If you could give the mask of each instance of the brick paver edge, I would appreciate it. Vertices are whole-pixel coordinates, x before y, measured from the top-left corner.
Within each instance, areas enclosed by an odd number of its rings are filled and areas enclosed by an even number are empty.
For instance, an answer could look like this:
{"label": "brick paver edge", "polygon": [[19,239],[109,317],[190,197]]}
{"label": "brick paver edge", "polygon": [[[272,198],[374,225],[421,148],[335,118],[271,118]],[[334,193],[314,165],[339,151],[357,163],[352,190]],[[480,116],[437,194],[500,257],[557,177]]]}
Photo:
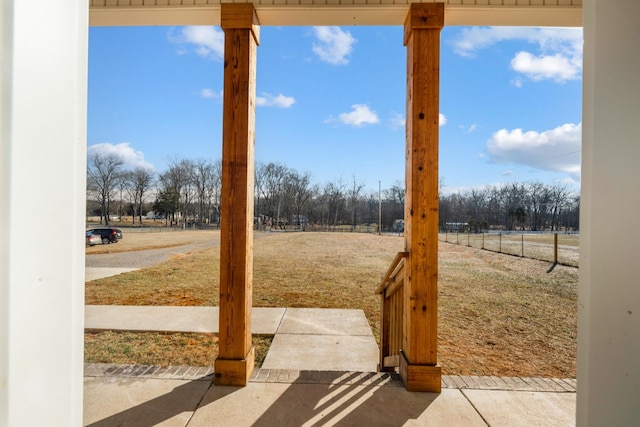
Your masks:
{"label": "brick paver edge", "polygon": [[[398,373],[378,372],[320,371],[304,371],[280,369],[268,369],[256,368],[250,380],[255,383],[318,384],[380,386],[388,386],[403,387],[402,381]],[[467,376],[456,376],[444,375],[442,379],[442,387],[448,389],[485,390],[576,393],[576,379],[541,378],[499,377]],[[89,378],[103,377],[120,378],[157,379],[212,381],[214,372],[212,367],[173,366],[169,367],[163,367],[148,365],[131,365],[100,363],[84,363],[84,377]]]}

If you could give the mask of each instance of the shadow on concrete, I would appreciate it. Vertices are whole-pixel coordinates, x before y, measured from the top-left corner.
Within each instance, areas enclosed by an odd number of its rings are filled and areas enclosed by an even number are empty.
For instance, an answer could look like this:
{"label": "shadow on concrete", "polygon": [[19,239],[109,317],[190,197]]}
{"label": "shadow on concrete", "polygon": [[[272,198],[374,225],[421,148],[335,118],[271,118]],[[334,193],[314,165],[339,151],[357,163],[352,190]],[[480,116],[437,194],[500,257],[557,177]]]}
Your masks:
{"label": "shadow on concrete", "polygon": [[[87,425],[93,427],[132,426],[139,427],[148,427],[157,425],[177,417],[176,424],[187,425],[193,413],[200,405],[204,397],[213,384],[213,379],[212,375],[205,378],[187,382],[174,388],[168,393],[147,400],[146,396],[160,390],[161,393],[166,387],[159,387],[158,384],[171,384],[176,380],[137,379],[143,386],[135,390],[130,381],[119,386],[118,401],[129,400],[124,404],[143,400],[142,403]],[[112,406],[114,398],[106,393],[101,397],[105,400],[99,404]]]}
{"label": "shadow on concrete", "polygon": [[[364,377],[357,373],[352,373],[333,384],[316,384],[294,383],[269,408],[255,423],[256,426],[285,425],[342,425],[346,426],[369,425],[402,426],[409,420],[418,418],[437,397],[437,394],[429,394],[416,405],[393,397],[405,393],[403,388],[386,384],[388,380],[382,379],[376,374],[371,374]],[[295,406],[295,413],[290,409]]]}
{"label": "shadow on concrete", "polygon": [[[409,393],[388,378],[375,373],[345,373],[337,380],[330,383],[309,383],[308,378],[319,371],[300,371],[300,378],[292,383],[251,383],[248,388],[216,387],[210,388],[200,407],[189,424],[190,427],[213,425],[222,420],[228,425],[239,426],[272,426],[331,425],[346,426],[369,425],[401,426],[420,417],[440,395],[429,393]],[[229,404],[236,400],[240,405]]]}
{"label": "shadow on concrete", "polygon": [[283,382],[251,382],[245,387],[214,386],[209,376],[206,380],[180,381],[177,388],[175,380],[143,379],[127,379],[101,382],[94,391],[98,396],[91,404],[93,421],[102,414],[103,418],[87,425],[94,427],[121,426],[147,427],[162,424],[195,427],[217,425],[240,426],[272,426],[331,425],[344,426],[369,425],[402,426],[412,421],[428,425],[444,425],[458,409],[443,405],[448,399],[441,399],[438,393],[408,393],[396,379],[388,375],[376,373],[317,371],[295,371],[298,378]]}

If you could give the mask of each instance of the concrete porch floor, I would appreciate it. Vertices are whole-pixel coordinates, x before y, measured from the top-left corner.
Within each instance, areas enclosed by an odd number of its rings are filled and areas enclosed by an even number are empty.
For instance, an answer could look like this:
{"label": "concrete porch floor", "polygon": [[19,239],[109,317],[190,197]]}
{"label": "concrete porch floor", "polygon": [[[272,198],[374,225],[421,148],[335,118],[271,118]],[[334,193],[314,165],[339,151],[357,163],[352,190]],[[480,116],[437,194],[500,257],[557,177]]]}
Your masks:
{"label": "concrete porch floor", "polygon": [[[161,367],[132,365],[86,364],[84,386],[84,424],[95,426],[129,425],[134,426],[257,426],[348,425],[387,426],[415,425],[426,426],[575,426],[576,381],[572,379],[516,378],[444,376],[442,394],[407,392],[396,374],[375,373],[379,351],[362,310],[253,308],[253,333],[275,335],[270,350],[261,368],[256,370],[246,388],[213,386],[213,369],[209,367]],[[217,332],[217,307],[162,307],[86,306],[85,327],[91,330],[107,329],[200,332]]]}
{"label": "concrete porch floor", "polygon": [[84,399],[84,424],[94,426],[252,426],[300,426],[323,425],[358,426],[574,426],[575,420],[575,382],[561,380],[472,377],[444,377],[442,394],[407,392],[396,375],[358,372],[274,370],[257,369],[247,387],[226,387],[213,385],[212,368],[176,367],[165,369],[147,366],[133,366],[90,364],[85,366]]}

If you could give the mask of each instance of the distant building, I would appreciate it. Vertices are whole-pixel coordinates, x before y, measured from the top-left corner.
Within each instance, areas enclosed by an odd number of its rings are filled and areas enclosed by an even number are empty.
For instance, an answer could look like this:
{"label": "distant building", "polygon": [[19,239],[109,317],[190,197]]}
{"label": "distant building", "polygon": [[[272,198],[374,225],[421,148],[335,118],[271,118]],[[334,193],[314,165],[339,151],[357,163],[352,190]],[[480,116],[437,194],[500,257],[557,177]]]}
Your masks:
{"label": "distant building", "polygon": [[157,214],[153,211],[149,211],[146,215],[146,219],[164,219],[166,215],[162,214]]}

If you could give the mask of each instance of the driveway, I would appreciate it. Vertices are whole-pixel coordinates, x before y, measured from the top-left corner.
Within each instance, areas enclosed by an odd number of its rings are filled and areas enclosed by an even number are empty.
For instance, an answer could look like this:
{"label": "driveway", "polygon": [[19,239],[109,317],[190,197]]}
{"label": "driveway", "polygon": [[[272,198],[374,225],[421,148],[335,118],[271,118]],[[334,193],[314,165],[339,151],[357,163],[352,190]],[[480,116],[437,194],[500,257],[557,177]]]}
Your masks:
{"label": "driveway", "polygon": [[197,251],[219,246],[219,239],[215,240],[188,244],[167,248],[142,250],[116,253],[85,255],[85,282],[129,272],[140,268],[149,267],[167,261],[174,255]]}
{"label": "driveway", "polygon": [[142,250],[127,252],[87,255],[85,258],[85,268],[140,268],[152,266],[168,260],[175,255],[196,251],[219,246],[219,239],[209,241],[183,245],[167,248]]}

